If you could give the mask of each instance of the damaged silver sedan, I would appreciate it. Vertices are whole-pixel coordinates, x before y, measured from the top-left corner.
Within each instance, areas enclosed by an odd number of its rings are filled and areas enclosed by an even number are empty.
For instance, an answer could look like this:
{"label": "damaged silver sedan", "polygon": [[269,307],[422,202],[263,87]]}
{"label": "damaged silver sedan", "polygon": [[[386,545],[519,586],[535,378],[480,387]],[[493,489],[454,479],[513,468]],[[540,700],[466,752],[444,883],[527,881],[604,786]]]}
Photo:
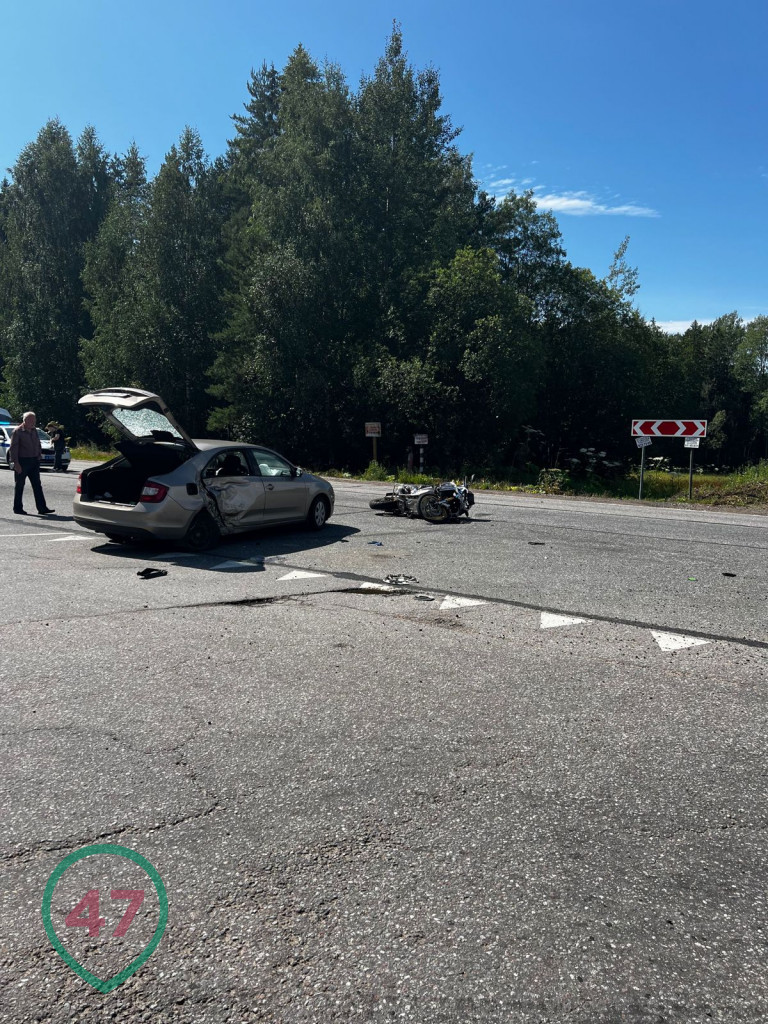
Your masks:
{"label": "damaged silver sedan", "polygon": [[313,529],[321,529],[334,510],[334,490],[327,481],[306,472],[268,448],[244,443],[190,438],[174,419],[161,397],[132,387],[101,390],[80,398],[79,405],[101,408],[109,420],[123,436],[116,446],[121,455],[106,463],[86,469],[80,475],[73,505],[74,520],[82,527],[98,532],[115,542],[144,539],[179,541],[192,550],[203,550],[216,544],[221,536],[285,523],[305,523]]}

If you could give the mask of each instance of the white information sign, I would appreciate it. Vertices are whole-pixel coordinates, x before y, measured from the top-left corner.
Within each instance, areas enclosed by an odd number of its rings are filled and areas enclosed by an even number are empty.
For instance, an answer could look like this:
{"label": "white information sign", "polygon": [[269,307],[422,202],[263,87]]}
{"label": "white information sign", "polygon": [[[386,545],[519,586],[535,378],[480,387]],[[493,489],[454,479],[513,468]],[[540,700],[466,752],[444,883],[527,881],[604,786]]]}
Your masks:
{"label": "white information sign", "polygon": [[428,434],[414,434],[414,444],[418,446],[428,445]]}
{"label": "white information sign", "polygon": [[365,422],[365,437],[382,437],[381,422]]}
{"label": "white information sign", "polygon": [[651,445],[652,441],[651,437],[647,436],[639,436],[635,438],[637,447],[642,448]]}
{"label": "white information sign", "polygon": [[684,448],[698,449],[700,445],[700,437],[689,437],[684,440]]}

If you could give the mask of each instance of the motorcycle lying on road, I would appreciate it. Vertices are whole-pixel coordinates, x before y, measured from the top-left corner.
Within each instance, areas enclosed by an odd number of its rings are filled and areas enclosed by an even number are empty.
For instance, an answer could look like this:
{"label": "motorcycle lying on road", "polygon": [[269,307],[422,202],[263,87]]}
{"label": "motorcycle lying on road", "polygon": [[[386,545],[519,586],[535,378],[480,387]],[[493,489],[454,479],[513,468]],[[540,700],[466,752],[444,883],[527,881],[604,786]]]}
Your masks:
{"label": "motorcycle lying on road", "polygon": [[431,523],[443,523],[464,515],[469,519],[469,510],[474,504],[474,494],[468,490],[466,478],[463,483],[445,482],[435,485],[420,485],[398,484],[382,498],[369,501],[370,508],[376,511],[415,518],[420,517]]}

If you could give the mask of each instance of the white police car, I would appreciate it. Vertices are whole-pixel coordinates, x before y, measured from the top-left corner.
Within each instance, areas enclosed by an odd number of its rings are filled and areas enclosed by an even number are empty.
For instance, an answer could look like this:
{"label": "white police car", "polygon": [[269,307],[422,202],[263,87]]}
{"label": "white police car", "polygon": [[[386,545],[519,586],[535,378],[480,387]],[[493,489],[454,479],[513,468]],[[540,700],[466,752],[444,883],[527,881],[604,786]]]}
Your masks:
{"label": "white police car", "polygon": [[[0,421],[0,468],[10,468],[9,461],[9,452],[11,437],[18,424],[6,421]],[[54,462],[54,453],[53,444],[49,435],[38,426],[37,431],[41,442],[42,456],[41,468],[53,468]],[[68,471],[71,459],[71,453],[67,446],[62,454],[61,464],[63,471]]]}

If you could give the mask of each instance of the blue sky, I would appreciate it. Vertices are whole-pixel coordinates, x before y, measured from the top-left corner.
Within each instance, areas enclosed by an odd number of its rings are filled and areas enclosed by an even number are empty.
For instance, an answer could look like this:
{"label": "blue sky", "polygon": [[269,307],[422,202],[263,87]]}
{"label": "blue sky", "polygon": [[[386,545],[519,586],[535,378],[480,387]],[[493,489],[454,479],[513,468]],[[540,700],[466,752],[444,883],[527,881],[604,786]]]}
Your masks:
{"label": "blue sky", "polygon": [[661,324],[704,322],[736,309],[745,320],[768,312],[766,229],[768,225],[768,145],[766,141],[768,4],[763,0],[496,0],[472,4],[450,0],[294,0],[284,4],[256,0],[134,0],[27,0],[3,5],[3,59],[0,63],[0,168],[8,168],[49,118],[57,116],[76,137],[90,123],[109,152],[123,152],[134,139],[154,172],[187,123],[199,131],[210,157],[222,154],[232,133],[230,115],[241,110],[251,67],[266,60],[280,68],[299,41],[317,58],[338,62],[353,86],[375,67],[395,19],[401,23],[409,56],[415,67],[435,66],[440,72],[446,113],[462,128],[458,147],[473,154],[474,175],[493,194],[532,187],[540,204],[556,214],[570,261],[604,277],[617,246],[629,234],[628,262],[639,269],[638,309]]}

